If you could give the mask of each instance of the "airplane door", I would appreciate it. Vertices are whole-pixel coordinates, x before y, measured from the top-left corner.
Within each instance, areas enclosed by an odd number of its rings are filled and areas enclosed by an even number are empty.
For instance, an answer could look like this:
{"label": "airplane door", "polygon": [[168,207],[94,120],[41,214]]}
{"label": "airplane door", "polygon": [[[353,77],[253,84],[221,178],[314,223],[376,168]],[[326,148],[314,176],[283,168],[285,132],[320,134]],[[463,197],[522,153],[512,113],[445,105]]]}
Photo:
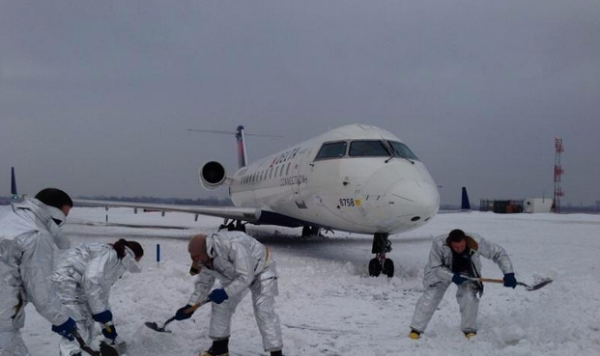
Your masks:
{"label": "airplane door", "polygon": [[306,151],[302,150],[303,151],[299,152],[296,158],[293,162],[293,170],[292,170],[294,178],[294,183],[292,186],[292,190],[295,196],[299,191],[299,187],[302,183],[301,178],[301,169],[303,162],[304,158],[306,155]]}
{"label": "airplane door", "polygon": [[308,166],[310,153],[311,153],[313,149],[307,148],[299,151],[297,156],[293,163],[293,167],[294,183],[292,186],[292,190],[294,198],[296,205],[299,209],[306,209],[306,204],[302,195],[302,187],[305,186],[308,180],[308,175],[310,166]]}

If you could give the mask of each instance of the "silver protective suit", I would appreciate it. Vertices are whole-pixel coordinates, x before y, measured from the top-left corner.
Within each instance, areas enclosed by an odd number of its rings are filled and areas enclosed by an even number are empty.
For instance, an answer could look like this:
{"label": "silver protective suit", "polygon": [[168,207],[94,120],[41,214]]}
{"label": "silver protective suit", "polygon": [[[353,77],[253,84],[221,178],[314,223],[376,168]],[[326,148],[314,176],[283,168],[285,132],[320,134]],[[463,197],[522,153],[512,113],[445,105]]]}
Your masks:
{"label": "silver protective suit", "polygon": [[[420,332],[424,332],[452,280],[454,274],[451,269],[453,261],[452,251],[447,240],[447,235],[434,240],[424,274],[424,292],[417,303],[414,315],[411,324],[411,328]],[[480,256],[490,259],[496,263],[504,274],[509,273],[514,273],[512,264],[507,254],[503,248],[475,234],[467,234],[467,245],[471,251],[471,258],[472,270],[476,277],[480,277],[481,265]],[[456,296],[459,305],[461,316],[461,329],[464,333],[477,331],[477,318],[479,302],[478,294],[482,289],[478,282],[467,281],[458,286]]]}
{"label": "silver protective suit", "polygon": [[264,349],[268,351],[277,351],[283,348],[282,338],[279,318],[274,309],[275,298],[278,294],[277,274],[275,264],[271,259],[268,249],[256,240],[242,232],[231,231],[212,234],[207,239],[207,253],[213,260],[213,269],[201,264],[201,270],[196,282],[195,291],[189,301],[192,305],[206,299],[216,279],[220,281],[229,298],[220,305],[212,303],[212,311],[210,324],[209,337],[214,340],[222,340],[230,337],[231,318],[237,306],[247,293],[251,292],[255,318],[262,337]]}
{"label": "silver protective suit", "polygon": [[[109,296],[112,285],[122,276],[126,269],[111,244],[101,243],[86,243],[65,252],[55,269],[52,279],[55,284],[58,295],[64,306],[68,309],[69,315],[77,322],[80,334],[88,344],[92,341],[94,334],[94,324],[93,315],[111,309],[109,302]],[[62,337],[59,346],[61,356],[69,356],[81,352],[78,343]]]}
{"label": "silver protective suit", "polygon": [[62,305],[56,293],[51,278],[54,265],[54,255],[57,240],[65,241],[63,236],[54,236],[62,232],[54,228],[55,223],[52,218],[55,208],[47,206],[36,199],[25,197],[23,201],[12,204],[13,211],[3,218],[0,222],[0,356],[24,356],[29,354],[24,344],[19,331],[24,325],[25,315],[24,309],[28,302],[32,302],[39,313],[53,325],[60,325],[66,322],[68,318],[68,312]]}

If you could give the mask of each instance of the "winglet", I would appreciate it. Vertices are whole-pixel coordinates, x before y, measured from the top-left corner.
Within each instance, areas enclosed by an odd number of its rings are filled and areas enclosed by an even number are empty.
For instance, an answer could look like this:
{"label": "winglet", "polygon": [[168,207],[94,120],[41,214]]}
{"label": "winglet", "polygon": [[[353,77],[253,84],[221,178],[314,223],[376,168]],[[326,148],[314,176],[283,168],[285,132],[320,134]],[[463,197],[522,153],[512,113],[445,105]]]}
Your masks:
{"label": "winglet", "polygon": [[471,208],[468,195],[467,192],[466,187],[462,187],[462,195],[461,210],[464,211],[470,211],[471,209]]}
{"label": "winglet", "polygon": [[14,167],[11,167],[11,198],[14,199],[18,199],[19,197],[18,195],[16,181]]}

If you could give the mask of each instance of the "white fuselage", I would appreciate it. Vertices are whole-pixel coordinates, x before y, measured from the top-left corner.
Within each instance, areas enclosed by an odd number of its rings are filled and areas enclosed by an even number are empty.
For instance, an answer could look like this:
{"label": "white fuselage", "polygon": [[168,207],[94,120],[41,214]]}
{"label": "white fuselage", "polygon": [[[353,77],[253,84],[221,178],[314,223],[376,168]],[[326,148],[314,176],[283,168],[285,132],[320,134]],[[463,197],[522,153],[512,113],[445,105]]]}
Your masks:
{"label": "white fuselage", "polygon": [[239,207],[258,208],[264,211],[270,211],[303,221],[308,224],[338,230],[362,233],[398,233],[422,226],[436,214],[439,208],[439,195],[436,184],[421,161],[397,157],[358,157],[349,155],[349,148],[343,157],[314,159],[324,143],[346,141],[348,148],[352,142],[359,140],[376,140],[402,142],[388,131],[373,126],[356,124],[341,127],[260,160],[238,170],[230,181],[230,193],[233,203]]}

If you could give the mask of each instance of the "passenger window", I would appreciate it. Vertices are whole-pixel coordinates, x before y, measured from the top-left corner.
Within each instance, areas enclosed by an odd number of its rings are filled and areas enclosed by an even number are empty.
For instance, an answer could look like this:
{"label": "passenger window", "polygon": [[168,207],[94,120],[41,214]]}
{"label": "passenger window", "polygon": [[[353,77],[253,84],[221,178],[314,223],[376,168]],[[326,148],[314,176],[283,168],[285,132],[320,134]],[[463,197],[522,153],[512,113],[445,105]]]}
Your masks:
{"label": "passenger window", "polygon": [[346,151],[347,142],[343,141],[342,142],[338,142],[324,143],[315,158],[315,160],[327,159],[336,158],[340,158],[344,156]]}
{"label": "passenger window", "polygon": [[376,140],[366,140],[364,141],[355,141],[351,142],[350,147],[349,155],[352,157],[377,157],[381,156],[383,157],[387,156],[388,157],[391,155],[385,147],[382,141]]}
{"label": "passenger window", "polygon": [[395,142],[389,141],[390,144],[394,150],[394,155],[398,157],[405,158],[412,160],[419,160],[416,156],[405,144],[399,142]]}

